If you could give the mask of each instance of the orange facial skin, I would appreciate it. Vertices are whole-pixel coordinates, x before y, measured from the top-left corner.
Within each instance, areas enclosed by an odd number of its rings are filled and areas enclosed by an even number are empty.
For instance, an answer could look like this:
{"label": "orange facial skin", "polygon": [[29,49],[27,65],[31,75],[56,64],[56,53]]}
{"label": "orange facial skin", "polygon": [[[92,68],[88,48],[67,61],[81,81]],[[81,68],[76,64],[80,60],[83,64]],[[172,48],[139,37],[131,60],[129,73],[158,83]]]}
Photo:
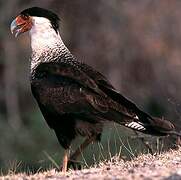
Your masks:
{"label": "orange facial skin", "polygon": [[30,16],[20,15],[18,16],[17,16],[13,22],[11,24],[11,31],[14,35],[15,34],[16,37],[25,32],[29,31],[31,29],[32,25],[32,18]]}

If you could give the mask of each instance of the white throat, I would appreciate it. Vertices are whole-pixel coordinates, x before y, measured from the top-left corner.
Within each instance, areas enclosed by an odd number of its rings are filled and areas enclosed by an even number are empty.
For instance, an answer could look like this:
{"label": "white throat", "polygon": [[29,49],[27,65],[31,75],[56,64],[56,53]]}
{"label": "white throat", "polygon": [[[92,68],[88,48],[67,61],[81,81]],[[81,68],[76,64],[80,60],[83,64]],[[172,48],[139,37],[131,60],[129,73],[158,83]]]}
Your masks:
{"label": "white throat", "polygon": [[[59,56],[69,56],[73,57],[70,52],[64,44],[59,34],[59,32],[56,32],[53,28],[49,20],[45,18],[41,17],[32,17],[33,23],[33,25],[30,31],[31,43],[32,52],[31,63],[31,69],[34,69],[39,63],[47,61],[54,61]],[[41,57],[43,56],[44,58],[42,59]]]}
{"label": "white throat", "polygon": [[59,34],[53,28],[49,20],[43,17],[32,17],[33,25],[30,31],[31,42],[31,46],[33,53],[36,53],[40,55],[41,53],[47,51],[45,50],[50,49],[55,48],[55,47],[64,45],[62,40]]}

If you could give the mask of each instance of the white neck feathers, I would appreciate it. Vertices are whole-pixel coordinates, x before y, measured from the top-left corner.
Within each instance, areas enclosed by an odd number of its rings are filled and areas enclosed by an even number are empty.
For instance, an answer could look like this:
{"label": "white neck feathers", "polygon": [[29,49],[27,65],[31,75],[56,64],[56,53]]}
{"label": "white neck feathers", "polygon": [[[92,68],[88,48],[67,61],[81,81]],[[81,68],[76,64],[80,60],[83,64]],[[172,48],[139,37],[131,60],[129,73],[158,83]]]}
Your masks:
{"label": "white neck feathers", "polygon": [[63,42],[59,34],[53,28],[49,20],[45,18],[41,17],[32,17],[33,25],[31,30],[30,31],[31,42],[31,46],[33,53],[36,53],[40,55],[41,53],[46,51],[47,49],[51,49],[56,47],[59,46],[64,46]]}
{"label": "white neck feathers", "polygon": [[[57,59],[57,57],[62,55],[68,54],[68,56],[72,56],[73,57],[70,52],[64,44],[59,34],[59,32],[56,32],[53,28],[50,21],[46,18],[40,17],[32,17],[33,23],[33,25],[30,31],[31,43],[32,52],[31,65],[31,69],[34,69],[39,63],[49,61],[47,62]],[[41,57],[43,56],[44,58],[42,59]]]}

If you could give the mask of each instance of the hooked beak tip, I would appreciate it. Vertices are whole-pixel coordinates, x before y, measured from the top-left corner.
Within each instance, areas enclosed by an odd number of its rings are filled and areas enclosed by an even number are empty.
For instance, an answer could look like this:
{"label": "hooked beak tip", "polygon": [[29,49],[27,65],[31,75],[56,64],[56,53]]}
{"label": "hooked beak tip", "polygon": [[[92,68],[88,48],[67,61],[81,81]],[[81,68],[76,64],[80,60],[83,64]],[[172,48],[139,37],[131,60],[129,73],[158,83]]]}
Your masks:
{"label": "hooked beak tip", "polygon": [[18,37],[19,33],[20,35],[20,30],[16,22],[16,19],[14,19],[11,24],[10,27],[11,33],[16,37]]}

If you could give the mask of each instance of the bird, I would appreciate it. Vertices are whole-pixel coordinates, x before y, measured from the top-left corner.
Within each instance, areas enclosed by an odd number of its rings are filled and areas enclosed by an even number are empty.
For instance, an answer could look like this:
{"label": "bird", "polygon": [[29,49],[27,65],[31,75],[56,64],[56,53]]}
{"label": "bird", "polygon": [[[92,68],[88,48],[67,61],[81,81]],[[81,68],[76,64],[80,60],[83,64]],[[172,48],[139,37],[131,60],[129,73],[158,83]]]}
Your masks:
{"label": "bird", "polygon": [[[20,12],[12,22],[10,28],[13,35],[17,37],[23,33],[29,32],[32,52],[30,59],[30,81],[32,94],[36,100],[40,110],[49,127],[54,130],[60,144],[64,149],[63,161],[61,170],[66,173],[70,162],[75,169],[75,163],[77,158],[88,145],[93,142],[100,141],[103,129],[106,122],[113,122],[131,129],[147,134],[158,136],[165,136],[173,134],[180,135],[175,129],[175,126],[168,120],[152,116],[142,110],[135,104],[116,90],[106,77],[94,68],[79,60],[73,55],[64,43],[61,37],[59,29],[60,20],[59,16],[50,10],[39,7],[31,7]],[[76,149],[74,153],[70,154],[70,147],[72,142],[77,136],[81,136],[85,138],[84,142]]]}

